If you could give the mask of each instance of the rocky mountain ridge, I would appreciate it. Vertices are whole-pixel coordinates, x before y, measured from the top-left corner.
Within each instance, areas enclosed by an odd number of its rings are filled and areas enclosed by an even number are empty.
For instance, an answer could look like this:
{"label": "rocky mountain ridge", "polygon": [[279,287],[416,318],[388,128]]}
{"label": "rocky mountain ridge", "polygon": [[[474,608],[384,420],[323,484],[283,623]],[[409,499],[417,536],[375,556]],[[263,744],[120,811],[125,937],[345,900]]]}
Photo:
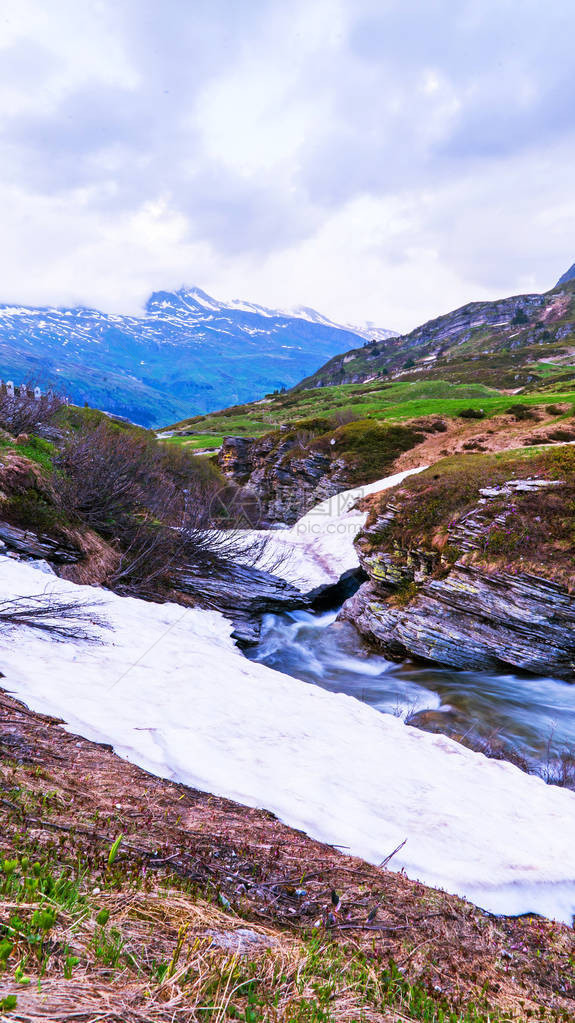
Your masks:
{"label": "rocky mountain ridge", "polygon": [[575,262],[560,278],[557,285],[561,285],[571,280],[575,279]]}
{"label": "rocky mountain ridge", "polygon": [[[555,289],[545,294],[525,294],[488,302],[474,302],[425,323],[409,333],[379,342],[369,343],[333,358],[323,367],[298,385],[297,390],[341,384],[360,383],[377,379],[442,379],[461,383],[475,381],[498,387],[513,389],[536,384],[551,374],[560,380],[575,376],[572,354],[575,342],[575,275],[570,270]],[[540,368],[543,361],[555,369]]]}

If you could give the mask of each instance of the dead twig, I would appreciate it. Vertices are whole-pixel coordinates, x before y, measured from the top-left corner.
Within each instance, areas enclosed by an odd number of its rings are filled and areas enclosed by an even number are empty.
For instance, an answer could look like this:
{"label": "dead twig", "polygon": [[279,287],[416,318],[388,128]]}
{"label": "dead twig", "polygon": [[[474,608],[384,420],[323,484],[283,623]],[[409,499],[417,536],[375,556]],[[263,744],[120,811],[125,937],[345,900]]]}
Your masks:
{"label": "dead twig", "polygon": [[406,845],[407,837],[383,860],[378,865],[380,869],[385,869],[393,857]]}

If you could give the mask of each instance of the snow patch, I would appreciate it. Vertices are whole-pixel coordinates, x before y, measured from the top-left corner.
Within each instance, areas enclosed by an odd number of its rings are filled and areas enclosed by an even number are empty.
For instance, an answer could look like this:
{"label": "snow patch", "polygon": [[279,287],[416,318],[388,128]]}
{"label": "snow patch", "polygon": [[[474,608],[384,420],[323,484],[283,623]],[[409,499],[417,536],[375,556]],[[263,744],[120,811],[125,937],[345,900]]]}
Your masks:
{"label": "snow patch", "polygon": [[408,842],[392,864],[425,883],[465,896],[492,913],[536,912],[569,922],[575,909],[575,794],[546,784],[507,763],[489,760],[444,737],[422,733],[347,696],[332,694],[245,659],[230,640],[231,625],[216,612],[149,603],[49,577],[29,565],[7,557],[0,558],[0,599],[51,592],[72,599],[97,597],[112,628],[102,632],[100,645],[60,640],[21,626],[0,632],[0,665],[8,689],[36,710],[64,717],[70,730],[97,741],[112,742],[118,754],[160,776],[274,811],[282,820],[320,840],[348,847],[350,852],[377,864],[405,838]]}
{"label": "snow patch", "polygon": [[254,531],[254,535],[269,537],[266,549],[266,558],[273,567],[275,561],[279,566],[271,570],[305,593],[317,587],[336,583],[342,574],[360,567],[354,541],[365,522],[368,514],[356,508],[358,501],[370,495],[396,486],[409,476],[424,470],[425,466],[395,474],[379,481],[344,491],[318,504],[305,515],[291,528],[277,529],[272,532]]}

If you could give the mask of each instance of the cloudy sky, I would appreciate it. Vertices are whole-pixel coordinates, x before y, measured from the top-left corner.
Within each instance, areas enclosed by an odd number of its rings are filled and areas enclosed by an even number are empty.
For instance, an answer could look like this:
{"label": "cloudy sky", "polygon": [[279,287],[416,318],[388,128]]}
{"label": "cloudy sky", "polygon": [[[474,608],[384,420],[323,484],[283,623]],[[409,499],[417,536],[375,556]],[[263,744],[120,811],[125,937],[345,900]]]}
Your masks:
{"label": "cloudy sky", "polygon": [[153,289],[198,285],[222,298],[240,297],[276,306],[311,305],[338,319],[404,329],[467,301],[550,287],[575,258],[575,4],[569,0],[255,0],[0,0],[0,201],[2,228],[0,300],[35,304],[80,302],[113,311],[136,312]]}

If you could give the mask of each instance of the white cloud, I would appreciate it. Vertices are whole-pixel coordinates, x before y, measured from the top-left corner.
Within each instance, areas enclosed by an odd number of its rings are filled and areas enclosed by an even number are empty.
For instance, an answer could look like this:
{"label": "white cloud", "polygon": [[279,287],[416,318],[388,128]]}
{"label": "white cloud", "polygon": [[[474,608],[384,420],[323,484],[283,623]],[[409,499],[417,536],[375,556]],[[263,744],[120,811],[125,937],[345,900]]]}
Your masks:
{"label": "white cloud", "polygon": [[270,304],[308,304],[348,321],[369,319],[403,330],[460,303],[518,290],[547,288],[574,259],[575,214],[572,192],[575,134],[570,102],[575,78],[571,56],[575,13],[570,0],[560,0],[543,11],[536,0],[429,0],[318,0],[316,4],[259,0],[240,5],[229,0],[103,0],[86,6],[70,0],[6,0],[0,66],[0,111],[3,115],[0,199],[3,208],[0,299],[34,303],[79,301],[113,310],[135,311],[153,288],[197,284],[225,297],[243,297]]}

